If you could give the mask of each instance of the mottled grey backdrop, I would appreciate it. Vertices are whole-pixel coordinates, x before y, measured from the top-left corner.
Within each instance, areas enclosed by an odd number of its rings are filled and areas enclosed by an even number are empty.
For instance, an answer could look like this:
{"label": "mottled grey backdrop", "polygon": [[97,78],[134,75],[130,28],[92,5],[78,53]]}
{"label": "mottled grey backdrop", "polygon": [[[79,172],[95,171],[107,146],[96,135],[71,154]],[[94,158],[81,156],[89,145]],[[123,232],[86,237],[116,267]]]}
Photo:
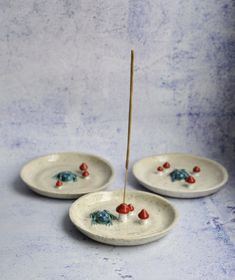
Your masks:
{"label": "mottled grey backdrop", "polygon": [[[95,1],[89,0],[57,1],[1,0],[0,5],[0,150],[1,154],[0,163],[2,181],[1,192],[1,205],[0,266],[3,279],[127,279],[191,280],[204,279],[235,279],[234,221],[235,203],[234,199],[235,115],[235,2],[231,0],[174,0],[145,1],[135,0]],[[195,200],[172,200],[180,211],[181,219],[177,228],[167,237],[159,242],[136,248],[127,249],[100,245],[85,238],[73,228],[67,217],[68,201],[58,201],[39,197],[28,191],[18,178],[20,167],[28,160],[44,154],[60,151],[79,151],[95,153],[109,159],[116,169],[116,180],[110,190],[122,186],[126,142],[129,84],[130,48],[135,49],[135,83],[134,114],[131,163],[144,156],[169,152],[188,152],[209,157],[219,161],[229,169],[230,183],[219,193],[207,198]],[[134,188],[142,189],[130,176],[130,185]]]}

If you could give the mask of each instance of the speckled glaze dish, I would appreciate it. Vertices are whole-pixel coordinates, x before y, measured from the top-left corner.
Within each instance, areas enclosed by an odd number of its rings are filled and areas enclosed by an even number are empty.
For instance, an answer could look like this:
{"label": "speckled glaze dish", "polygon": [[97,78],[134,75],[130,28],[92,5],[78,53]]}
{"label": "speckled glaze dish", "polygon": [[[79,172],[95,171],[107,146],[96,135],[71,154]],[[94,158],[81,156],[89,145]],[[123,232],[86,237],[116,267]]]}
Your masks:
{"label": "speckled glaze dish", "polygon": [[[178,217],[178,213],[172,204],[167,200],[154,194],[140,191],[131,191],[127,192],[126,201],[135,207],[133,214],[128,217],[126,222],[113,221],[113,225],[95,224],[95,225],[91,223],[90,213],[100,210],[107,210],[114,215],[118,215],[115,209],[122,202],[123,192],[117,191],[112,192],[99,192],[86,195],[75,201],[70,208],[69,215],[72,222],[80,231],[92,239],[102,243],[120,246],[131,246],[143,244],[157,240],[166,235],[174,226]],[[149,215],[148,224],[141,224],[138,217],[138,213],[143,207],[148,211]]]}
{"label": "speckled glaze dish", "polygon": [[[67,153],[58,153],[45,156],[38,158],[27,163],[22,169],[20,174],[23,181],[27,184],[30,189],[39,194],[44,196],[62,199],[72,199],[84,194],[99,191],[105,189],[111,182],[114,176],[114,170],[110,163],[100,157],[93,155],[74,152]],[[68,170],[78,174],[77,181],[64,183],[63,186],[59,188],[55,186],[56,182],[55,175],[62,171],[66,171]],[[89,179],[82,178],[81,172],[78,167],[85,161],[88,165],[90,174]]]}
{"label": "speckled glaze dish", "polygon": [[[215,161],[205,158],[188,154],[178,153],[173,153],[171,154],[165,154],[143,158],[134,164],[133,169],[133,174],[138,181],[148,189],[156,193],[163,195],[180,198],[193,198],[206,196],[216,192],[224,186],[228,179],[228,174],[225,168],[220,164]],[[172,182],[171,178],[169,174],[175,169],[185,169],[193,176],[192,170],[194,166],[200,166],[201,172],[197,175],[195,175],[196,183],[189,187],[182,181],[178,181]],[[165,162],[169,162],[171,166],[168,170],[164,170],[164,174],[160,175],[157,171],[157,166],[162,166]]]}

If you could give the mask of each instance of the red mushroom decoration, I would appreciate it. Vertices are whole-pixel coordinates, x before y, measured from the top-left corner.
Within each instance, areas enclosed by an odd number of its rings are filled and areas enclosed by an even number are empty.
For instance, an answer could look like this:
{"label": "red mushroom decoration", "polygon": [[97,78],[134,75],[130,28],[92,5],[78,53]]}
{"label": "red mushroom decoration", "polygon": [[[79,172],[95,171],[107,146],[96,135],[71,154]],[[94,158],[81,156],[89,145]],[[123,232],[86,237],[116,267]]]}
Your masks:
{"label": "red mushroom decoration", "polygon": [[196,181],[194,177],[192,176],[188,176],[185,181],[186,181],[187,184],[190,189],[191,187]]}
{"label": "red mushroom decoration", "polygon": [[166,174],[168,173],[171,166],[169,162],[165,162],[163,165],[165,175]]}
{"label": "red mushroom decoration", "polygon": [[143,209],[139,212],[138,216],[140,220],[140,221],[142,224],[146,224],[148,220],[149,216],[149,213],[144,209]]}
{"label": "red mushroom decoration", "polygon": [[120,204],[119,206],[117,206],[116,210],[119,214],[119,221],[121,222],[125,222],[127,220],[127,216],[130,211],[130,210],[129,206],[125,203]]}
{"label": "red mushroom decoration", "polygon": [[162,166],[158,166],[157,168],[157,172],[160,176],[161,174],[162,176],[164,169]]}
{"label": "red mushroom decoration", "polygon": [[63,182],[59,180],[56,182],[56,187],[61,187],[63,184]]}
{"label": "red mushroom decoration", "polygon": [[88,169],[88,165],[86,163],[82,163],[80,166],[80,170],[83,171],[84,171]]}
{"label": "red mushroom decoration", "polygon": [[163,166],[165,169],[169,169],[171,167],[169,162],[165,162],[163,165]]}
{"label": "red mushroom decoration", "polygon": [[89,173],[87,170],[82,173],[83,178],[88,179],[90,174]]}
{"label": "red mushroom decoration", "polygon": [[201,170],[199,166],[195,166],[193,169],[193,174],[196,176],[198,176]]}
{"label": "red mushroom decoration", "polygon": [[129,215],[132,215],[134,211],[134,206],[132,204],[128,204],[129,210]]}

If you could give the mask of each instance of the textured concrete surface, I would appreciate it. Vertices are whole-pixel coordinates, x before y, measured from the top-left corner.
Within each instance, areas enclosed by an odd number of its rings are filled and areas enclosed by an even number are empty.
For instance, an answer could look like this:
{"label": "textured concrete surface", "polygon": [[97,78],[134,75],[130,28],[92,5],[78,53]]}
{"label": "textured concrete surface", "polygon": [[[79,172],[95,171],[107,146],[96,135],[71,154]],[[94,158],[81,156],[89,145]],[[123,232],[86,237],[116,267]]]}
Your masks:
{"label": "textured concrete surface", "polygon": [[[182,280],[213,279],[228,280],[235,279],[235,193],[234,189],[235,129],[235,41],[234,37],[235,17],[235,3],[231,0],[199,1],[195,0],[159,1],[122,0],[106,1],[77,0],[51,1],[4,1],[0,2],[0,143],[1,196],[0,213],[0,265],[1,279],[51,279],[138,279]],[[131,163],[147,155],[179,151],[202,155],[217,160],[229,169],[230,180],[226,187],[218,193],[203,199],[186,200],[170,199],[178,209],[181,216],[177,227],[166,237],[158,242],[134,248],[121,248],[102,245],[88,239],[77,231],[68,219],[68,211],[71,201],[61,201],[40,197],[28,190],[19,179],[19,172],[22,165],[32,158],[58,151],[80,151],[94,153],[105,157],[113,163],[116,171],[116,180],[110,191],[123,185],[126,141],[129,83],[129,57],[131,47],[136,50],[134,116]],[[145,190],[130,176],[130,188]]]}

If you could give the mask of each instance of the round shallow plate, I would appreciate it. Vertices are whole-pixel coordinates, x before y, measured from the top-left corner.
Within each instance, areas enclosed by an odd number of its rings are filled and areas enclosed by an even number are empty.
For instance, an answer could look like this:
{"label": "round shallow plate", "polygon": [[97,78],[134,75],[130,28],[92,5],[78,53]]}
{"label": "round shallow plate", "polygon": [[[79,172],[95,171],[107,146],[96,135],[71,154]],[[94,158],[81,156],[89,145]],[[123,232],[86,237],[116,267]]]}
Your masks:
{"label": "round shallow plate", "polygon": [[[129,215],[127,222],[120,222],[114,219],[111,225],[95,224],[91,224],[91,219],[89,215],[94,212],[100,210],[107,210],[117,216],[115,209],[122,202],[123,192],[117,191],[112,192],[99,192],[86,195],[75,201],[72,205],[69,212],[70,218],[73,223],[82,233],[95,240],[102,243],[120,246],[130,246],[144,244],[159,239],[168,233],[174,225],[178,216],[177,211],[169,201],[159,196],[150,193],[139,191],[129,191],[126,195],[126,202],[134,205],[135,209],[133,215]],[[147,224],[140,224],[138,214],[144,207],[148,212],[150,216]]]}
{"label": "round shallow plate", "polygon": [[[157,193],[168,196],[182,198],[194,198],[209,195],[219,190],[228,180],[228,174],[225,168],[217,162],[206,158],[191,155],[189,154],[175,153],[173,154],[166,154],[147,157],[140,160],[134,164],[133,171],[135,178],[148,189]],[[178,181],[172,182],[169,173],[175,169],[184,169],[196,179],[196,183],[189,188],[184,181]],[[162,166],[165,162],[168,162],[172,165],[167,174],[160,175],[157,172],[157,167]],[[191,173],[194,166],[198,166],[202,169],[198,176]]]}
{"label": "round shallow plate", "polygon": [[[77,198],[79,196],[87,193],[94,192],[105,189],[112,180],[114,176],[114,171],[110,163],[99,157],[94,155],[71,152],[72,153],[60,153],[44,156],[31,161],[24,166],[21,171],[21,178],[29,187],[31,189],[37,193],[49,197],[65,199]],[[78,175],[78,180],[75,182],[67,182],[63,184],[63,186],[59,188],[55,187],[56,180],[55,175],[63,171],[72,171]],[[90,174],[89,179],[82,178],[79,168],[82,162],[86,162],[88,165],[88,169]]]}

